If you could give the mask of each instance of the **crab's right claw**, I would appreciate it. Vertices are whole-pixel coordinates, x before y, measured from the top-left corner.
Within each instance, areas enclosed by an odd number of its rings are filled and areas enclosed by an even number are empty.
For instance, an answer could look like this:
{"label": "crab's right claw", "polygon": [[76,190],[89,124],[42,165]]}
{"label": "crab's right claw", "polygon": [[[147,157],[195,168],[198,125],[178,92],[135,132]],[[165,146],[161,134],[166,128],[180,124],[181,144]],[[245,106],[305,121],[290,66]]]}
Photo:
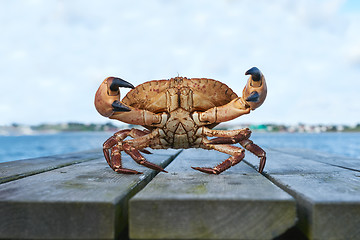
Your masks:
{"label": "crab's right claw", "polygon": [[246,75],[251,75],[253,81],[257,82],[261,80],[262,74],[260,70],[256,67],[252,67],[252,68],[246,71],[245,74]]}
{"label": "crab's right claw", "polygon": [[243,91],[243,98],[246,102],[247,105],[250,106],[250,109],[253,110],[259,107],[264,101],[266,97],[267,93],[267,88],[265,78],[261,71],[256,67],[254,67],[246,71],[245,75],[251,75],[249,78],[247,83]]}
{"label": "crab's right claw", "polygon": [[95,106],[98,112],[102,115],[106,117],[110,117],[115,112],[119,112],[130,111],[131,109],[127,106],[120,102],[120,94],[119,87],[130,88],[135,88],[132,84],[120,78],[112,77],[107,77],[102,83],[96,93],[95,98]]}

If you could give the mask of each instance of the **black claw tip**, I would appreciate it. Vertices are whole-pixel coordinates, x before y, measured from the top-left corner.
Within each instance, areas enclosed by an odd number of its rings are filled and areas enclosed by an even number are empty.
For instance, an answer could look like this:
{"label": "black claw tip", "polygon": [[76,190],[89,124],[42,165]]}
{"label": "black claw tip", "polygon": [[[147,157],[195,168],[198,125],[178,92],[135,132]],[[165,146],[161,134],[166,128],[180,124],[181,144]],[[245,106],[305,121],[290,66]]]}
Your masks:
{"label": "black claw tip", "polygon": [[120,78],[116,78],[114,77],[112,82],[110,86],[110,90],[113,91],[117,91],[119,87],[130,88],[132,88],[133,90],[134,86],[132,84]]}
{"label": "black claw tip", "polygon": [[250,95],[250,96],[247,97],[246,101],[251,102],[257,102],[259,99],[259,93],[257,91],[253,91]]}
{"label": "black claw tip", "polygon": [[254,67],[252,68],[247,71],[246,71],[245,75],[250,75],[252,76],[252,80],[257,81],[261,80],[261,71],[256,67]]}
{"label": "black claw tip", "polygon": [[131,111],[131,109],[125,105],[120,102],[116,100],[117,101],[115,101],[112,103],[113,111],[118,112],[126,112]]}

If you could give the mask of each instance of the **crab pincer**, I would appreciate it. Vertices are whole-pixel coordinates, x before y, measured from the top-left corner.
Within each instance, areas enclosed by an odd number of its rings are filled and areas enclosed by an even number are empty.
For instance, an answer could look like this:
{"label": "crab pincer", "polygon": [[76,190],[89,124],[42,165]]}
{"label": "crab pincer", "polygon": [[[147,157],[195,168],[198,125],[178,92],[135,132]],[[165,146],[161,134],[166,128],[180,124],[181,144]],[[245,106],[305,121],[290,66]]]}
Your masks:
{"label": "crab pincer", "polygon": [[103,82],[96,93],[95,100],[95,106],[98,112],[102,115],[106,117],[110,117],[114,112],[127,112],[132,110],[120,101],[120,94],[119,87],[128,88],[135,88],[132,84],[120,78],[112,77],[107,77]]}
{"label": "crab pincer", "polygon": [[253,110],[259,107],[264,101],[266,97],[267,93],[267,89],[266,82],[264,76],[260,70],[256,67],[254,67],[246,71],[245,75],[250,75],[250,76],[246,85],[244,89],[243,90],[243,98],[250,107]]}
{"label": "crab pincer", "polygon": [[109,88],[110,90],[115,92],[118,91],[120,87],[129,88],[130,88],[134,89],[135,87],[130,83],[120,78],[112,77],[112,80],[110,80],[109,79],[108,84],[110,84]]}

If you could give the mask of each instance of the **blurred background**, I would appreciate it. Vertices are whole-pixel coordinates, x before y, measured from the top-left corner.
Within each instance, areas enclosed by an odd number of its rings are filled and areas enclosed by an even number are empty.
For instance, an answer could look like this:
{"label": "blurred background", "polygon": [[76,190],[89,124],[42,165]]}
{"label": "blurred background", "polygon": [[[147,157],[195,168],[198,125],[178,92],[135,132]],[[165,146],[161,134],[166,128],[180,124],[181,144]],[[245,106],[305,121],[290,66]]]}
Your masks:
{"label": "blurred background", "polygon": [[240,95],[246,81],[245,71],[254,66],[260,68],[266,77],[268,84],[268,96],[262,107],[250,114],[234,120],[241,122],[270,123],[314,123],[357,124],[360,119],[360,80],[360,2],[355,0],[302,0],[298,1],[282,0],[269,1],[231,0],[167,1],[163,0],[125,1],[108,0],[98,1],[29,0],[25,1],[0,1],[0,79],[1,83],[0,106],[0,125],[15,123],[23,124],[56,123],[72,121],[89,123],[94,122],[99,123],[108,121],[97,113],[93,105],[94,95],[102,80],[109,76],[118,76],[136,85],[149,80],[170,78],[175,76],[212,78],[224,82]]}
{"label": "blurred background", "polygon": [[[107,0],[103,1],[21,0],[15,1],[0,1],[0,126],[9,126],[49,124],[84,123],[106,124],[110,121],[97,113],[93,104],[95,92],[102,81],[109,76],[117,76],[137,85],[149,80],[168,79],[175,76],[212,78],[224,82],[240,95],[247,79],[244,72],[255,65],[265,74],[268,86],[268,95],[264,104],[252,113],[232,121],[232,124],[249,124],[322,125],[348,125],[360,128],[360,0],[276,0],[272,1],[230,0],[185,0],[181,1],[147,0],[125,1]],[[4,142],[10,142],[7,137]]]}

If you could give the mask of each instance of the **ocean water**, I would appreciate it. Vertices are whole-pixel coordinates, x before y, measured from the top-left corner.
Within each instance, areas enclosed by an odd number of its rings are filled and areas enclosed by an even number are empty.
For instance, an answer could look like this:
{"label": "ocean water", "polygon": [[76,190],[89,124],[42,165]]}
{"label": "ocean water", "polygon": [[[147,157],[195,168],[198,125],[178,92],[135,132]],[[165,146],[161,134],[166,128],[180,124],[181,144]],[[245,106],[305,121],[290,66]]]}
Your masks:
{"label": "ocean water", "polygon": [[66,133],[46,134],[17,136],[0,136],[0,162],[4,162],[38,157],[54,155],[66,153],[76,152],[94,149],[96,148],[101,149],[104,141],[113,134],[109,132],[64,132]]}
{"label": "ocean water", "polygon": [[[72,132],[68,133],[46,134],[39,135],[19,136],[0,136],[0,162],[12,161],[17,160],[60,154],[95,149],[101,149],[103,142],[113,134],[110,132]],[[356,158],[360,158],[360,133],[253,133],[251,139],[257,144],[264,147],[273,148],[295,148],[310,149],[334,154],[344,156]]]}
{"label": "ocean water", "polygon": [[360,161],[360,132],[352,133],[333,132],[329,133],[253,133],[251,139],[256,143],[261,146],[271,148],[296,148],[316,150],[316,151],[354,158],[358,158]]}

